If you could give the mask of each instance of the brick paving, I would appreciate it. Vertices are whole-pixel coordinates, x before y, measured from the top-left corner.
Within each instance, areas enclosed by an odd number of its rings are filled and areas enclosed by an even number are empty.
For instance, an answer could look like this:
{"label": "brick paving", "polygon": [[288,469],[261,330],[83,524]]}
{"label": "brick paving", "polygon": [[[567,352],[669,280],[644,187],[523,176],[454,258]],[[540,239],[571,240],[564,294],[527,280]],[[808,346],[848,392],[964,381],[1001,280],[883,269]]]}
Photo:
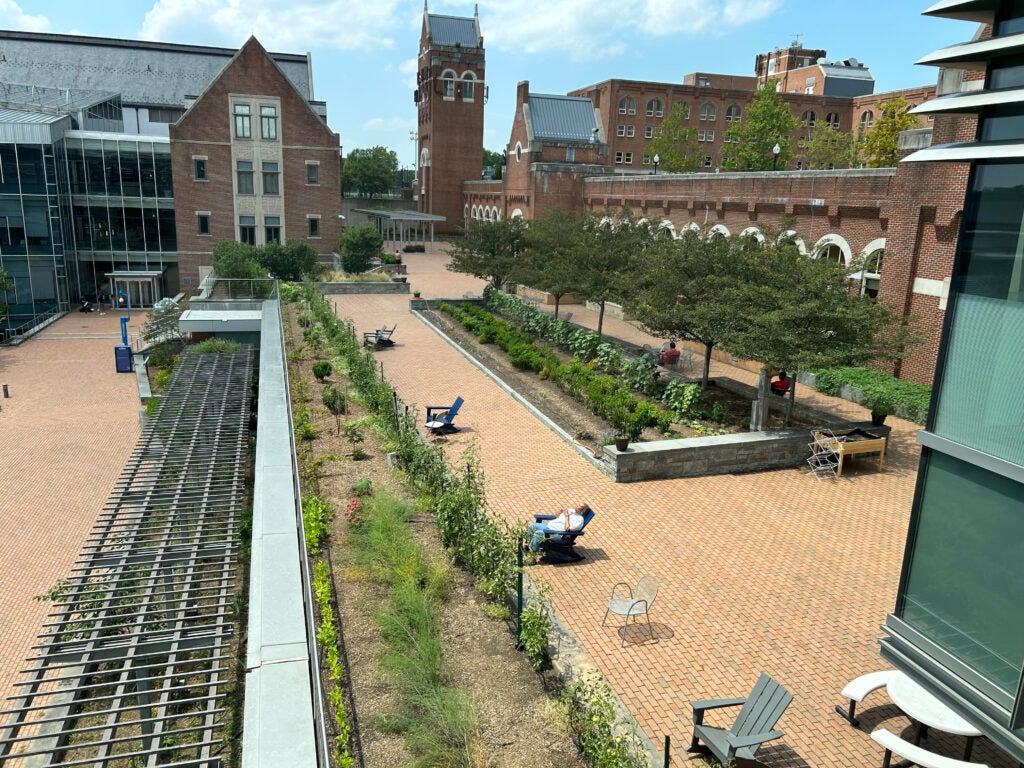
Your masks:
{"label": "brick paving", "polygon": [[[0,383],[8,384],[10,399],[0,399],[0,514],[4,527],[0,548],[0,693],[9,694],[50,608],[48,603],[31,599],[47,591],[68,574],[140,433],[138,413],[141,408],[134,375],[115,373],[113,346],[120,343],[119,315],[73,312],[17,347],[0,348]],[[133,316],[128,333],[134,334],[142,317]]]}
{"label": "brick paving", "polygon": [[[357,296],[338,305],[338,313],[355,321],[358,331],[397,322],[396,346],[377,353],[386,374],[405,402],[419,406],[449,404],[457,394],[466,399],[457,422],[463,430],[444,441],[450,459],[466,444],[474,445],[486,477],[490,510],[510,520],[526,520],[578,500],[588,500],[598,513],[582,543],[587,559],[568,566],[536,566],[530,572],[552,584],[555,609],[656,746],[671,736],[675,765],[683,763],[691,729],[690,699],[744,696],[763,669],[783,683],[796,697],[779,724],[786,737],[761,749],[758,757],[771,766],[873,766],[881,763],[881,751],[868,734],[881,725],[909,737],[908,722],[879,690],[863,703],[860,729],[852,728],[832,711],[845,684],[855,676],[885,667],[878,651],[879,625],[894,605],[917,467],[916,425],[890,417],[893,432],[883,474],[875,472],[873,461],[852,462],[841,480],[818,481],[803,469],[616,485],[431,330],[409,315],[406,296]],[[658,641],[621,645],[617,628],[600,626],[612,583],[634,582],[644,573],[654,573],[662,585],[652,612]],[[426,297],[457,297],[482,290],[482,282],[445,271],[440,256],[409,254],[409,283]],[[861,421],[867,418],[867,409],[800,387],[799,399]],[[619,318],[605,317],[605,333],[637,343],[661,344]],[[987,741],[980,739],[972,759],[1007,766],[1013,764]],[[756,374],[715,362],[711,372],[755,384]],[[958,756],[963,741],[934,734],[930,748]],[[573,322],[596,328],[596,313],[572,304]],[[708,722],[727,724],[732,714],[711,713]]]}
{"label": "brick paving", "polygon": [[[796,696],[779,725],[786,737],[760,750],[761,760],[772,766],[876,766],[882,753],[867,734],[880,725],[901,733],[908,724],[880,690],[862,704],[861,729],[853,729],[831,711],[848,679],[884,666],[878,654],[879,624],[893,607],[917,466],[916,426],[890,417],[893,433],[884,473],[875,473],[870,461],[852,464],[840,481],[819,481],[799,470],[616,485],[408,311],[408,295],[332,296],[339,315],[353,318],[359,331],[397,322],[396,346],[378,353],[388,377],[406,402],[419,406],[449,404],[457,394],[467,399],[458,419],[463,431],[445,441],[448,454],[454,460],[465,443],[474,445],[487,479],[489,508],[496,514],[520,521],[584,498],[598,510],[582,544],[587,559],[567,567],[537,566],[531,572],[552,584],[555,609],[655,744],[672,738],[675,766],[683,763],[690,732],[690,699],[744,696],[762,669],[773,675]],[[135,377],[114,372],[112,346],[119,341],[117,316],[74,313],[19,347],[0,349],[0,383],[8,383],[12,397],[0,402],[0,500],[7,533],[0,545],[0,689],[7,691],[44,619],[47,605],[32,600],[67,572],[139,435]],[[663,585],[652,612],[658,642],[621,644],[616,626],[600,626],[611,584],[650,573]],[[483,289],[480,281],[444,270],[444,253],[405,255],[410,284],[426,297],[456,297]],[[864,408],[800,389],[799,398],[863,419]],[[617,318],[605,318],[607,333],[638,343],[660,344]],[[972,758],[1001,768],[1013,763],[982,739]],[[963,747],[954,738],[933,736],[931,747],[953,755]],[[715,362],[713,371],[753,383],[754,374]],[[595,327],[596,314],[572,305],[573,322]]]}

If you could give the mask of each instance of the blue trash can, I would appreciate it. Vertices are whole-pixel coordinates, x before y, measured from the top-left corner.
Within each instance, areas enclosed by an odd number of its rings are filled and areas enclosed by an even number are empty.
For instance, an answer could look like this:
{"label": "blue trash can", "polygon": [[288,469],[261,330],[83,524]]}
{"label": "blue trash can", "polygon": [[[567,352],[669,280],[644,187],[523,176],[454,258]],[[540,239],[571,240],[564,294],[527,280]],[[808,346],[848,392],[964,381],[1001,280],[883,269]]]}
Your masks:
{"label": "blue trash can", "polygon": [[130,346],[122,345],[118,345],[114,347],[115,357],[116,372],[120,373],[125,372],[131,373],[133,370],[132,351]]}

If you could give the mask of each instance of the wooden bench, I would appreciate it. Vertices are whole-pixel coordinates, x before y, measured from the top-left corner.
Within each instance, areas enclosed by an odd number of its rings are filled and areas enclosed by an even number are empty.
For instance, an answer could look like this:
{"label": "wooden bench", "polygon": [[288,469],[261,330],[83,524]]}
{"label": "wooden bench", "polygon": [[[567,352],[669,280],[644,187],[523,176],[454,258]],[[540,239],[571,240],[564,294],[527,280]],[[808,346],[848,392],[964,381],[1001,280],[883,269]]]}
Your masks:
{"label": "wooden bench", "polygon": [[971,762],[945,756],[931,752],[904,740],[886,729],[880,729],[871,733],[871,738],[885,748],[885,753],[882,768],[890,768],[891,757],[893,753],[905,758],[922,768],[989,768],[986,764]]}
{"label": "wooden bench", "polygon": [[896,674],[896,670],[883,670],[862,675],[849,682],[844,688],[841,695],[850,700],[849,707],[846,711],[839,705],[835,705],[835,711],[853,726],[856,727],[860,724],[855,715],[856,704],[862,701],[869,693],[886,686],[891,678]]}

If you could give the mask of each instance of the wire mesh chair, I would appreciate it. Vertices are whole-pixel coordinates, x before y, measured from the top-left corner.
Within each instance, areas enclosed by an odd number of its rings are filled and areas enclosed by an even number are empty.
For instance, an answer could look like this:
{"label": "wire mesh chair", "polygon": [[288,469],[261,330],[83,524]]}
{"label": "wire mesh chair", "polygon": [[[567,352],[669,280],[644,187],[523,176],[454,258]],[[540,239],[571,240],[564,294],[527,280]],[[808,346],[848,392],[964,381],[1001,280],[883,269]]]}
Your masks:
{"label": "wire mesh chair", "polygon": [[813,441],[808,444],[812,454],[806,460],[812,474],[820,481],[823,477],[831,474],[834,479],[838,479],[839,453],[839,441],[832,431],[826,428],[816,428],[812,432]]}

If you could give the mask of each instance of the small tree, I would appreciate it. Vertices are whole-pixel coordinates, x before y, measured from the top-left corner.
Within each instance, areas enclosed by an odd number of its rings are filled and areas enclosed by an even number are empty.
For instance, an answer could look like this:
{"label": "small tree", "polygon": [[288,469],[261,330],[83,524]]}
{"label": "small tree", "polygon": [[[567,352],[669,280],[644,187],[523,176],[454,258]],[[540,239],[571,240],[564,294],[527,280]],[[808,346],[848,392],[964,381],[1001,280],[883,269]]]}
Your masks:
{"label": "small tree", "polygon": [[660,135],[647,144],[644,152],[651,157],[658,154],[660,167],[667,172],[693,172],[704,168],[704,155],[697,138],[696,128],[687,124],[683,106],[675,103],[659,128]]}
{"label": "small tree", "polygon": [[212,265],[218,277],[228,279],[252,279],[266,277],[266,273],[257,260],[257,252],[255,248],[246,244],[231,240],[217,242],[212,251]]}
{"label": "small tree", "polygon": [[903,97],[896,97],[880,104],[881,116],[875,123],[874,128],[867,133],[863,141],[865,154],[868,158],[868,166],[873,167],[895,167],[899,161],[898,141],[900,132],[920,127],[918,120],[907,111],[910,105]]}
{"label": "small tree", "polygon": [[549,293],[555,298],[554,316],[558,317],[561,298],[571,292],[579,285],[578,264],[587,258],[589,253],[584,235],[585,214],[561,209],[552,209],[533,221],[527,233],[524,257],[518,273],[521,282]]}
{"label": "small tree", "polygon": [[[791,156],[790,137],[797,128],[799,122],[776,90],[776,80],[770,80],[752,97],[741,123],[734,123],[724,133],[725,142],[721,155],[722,168],[745,171],[764,171],[778,167],[785,168]],[[777,143],[781,150],[776,157],[772,149]]]}
{"label": "small tree", "polygon": [[317,265],[317,253],[309,244],[301,240],[291,239],[284,245],[274,242],[269,243],[257,250],[257,258],[260,264],[274,277],[281,280],[300,281],[304,277],[313,273]]}
{"label": "small tree", "polygon": [[521,218],[514,217],[491,221],[473,221],[468,223],[462,241],[456,243],[450,252],[451,259],[447,266],[448,270],[469,274],[488,281],[496,288],[501,288],[504,283],[514,278],[521,266],[520,260],[525,244],[526,225]]}
{"label": "small tree", "polygon": [[374,226],[367,223],[352,227],[346,227],[339,241],[339,249],[341,253],[343,270],[348,274],[365,272],[369,269],[372,258],[380,255],[384,239]]}
{"label": "small tree", "polygon": [[340,415],[346,414],[346,397],[343,391],[332,385],[328,385],[323,389],[322,398],[323,403],[329,412],[336,417],[336,434],[340,434]]}

